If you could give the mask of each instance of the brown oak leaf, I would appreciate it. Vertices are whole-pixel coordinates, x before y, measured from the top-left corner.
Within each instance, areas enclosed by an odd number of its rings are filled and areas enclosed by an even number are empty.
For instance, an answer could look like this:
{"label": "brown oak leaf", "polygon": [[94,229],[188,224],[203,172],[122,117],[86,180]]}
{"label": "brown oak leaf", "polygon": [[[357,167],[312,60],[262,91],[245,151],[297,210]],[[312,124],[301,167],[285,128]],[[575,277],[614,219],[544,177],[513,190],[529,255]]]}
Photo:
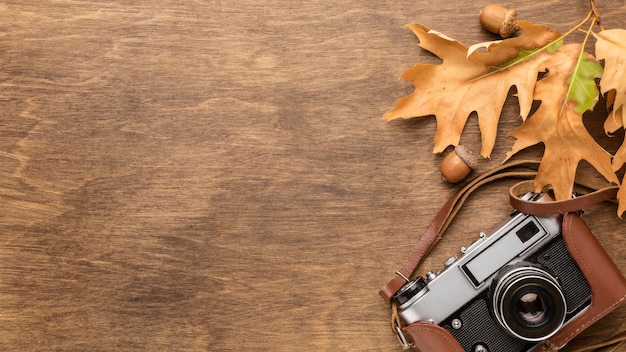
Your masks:
{"label": "brown oak leaf", "polygon": [[[626,67],[626,30],[622,29],[614,29],[610,30],[605,30],[595,34],[597,40],[595,50],[598,59],[604,59],[605,63],[604,74],[600,82],[600,86],[604,94],[607,94],[607,99],[613,107],[612,111],[609,115],[604,125],[606,133],[611,133],[626,126],[626,114],[624,110],[624,104],[626,104],[626,70],[623,69]],[[624,142],[615,155],[613,161],[613,167],[614,171],[619,170],[626,162],[626,137]],[[626,175],[618,195],[619,203],[618,214],[622,215],[626,208]]]}
{"label": "brown oak leaf", "polygon": [[626,65],[626,30],[622,29],[615,29],[611,30],[605,30],[595,34],[596,40],[595,52],[598,59],[604,59],[605,63],[604,74],[600,81],[600,85],[603,94],[611,93],[609,99],[613,106],[613,110],[605,124],[605,128],[607,132],[614,132],[618,129],[624,127],[624,116],[622,108],[626,102],[626,71],[623,69]]}
{"label": "brown oak leaf", "polygon": [[[507,155],[507,159],[519,151],[530,146],[540,143],[545,144],[545,151],[535,181],[535,187],[538,192],[545,186],[550,184],[553,188],[556,198],[560,200],[571,198],[576,170],[581,160],[586,160],[603,176],[610,182],[620,184],[613,170],[611,164],[611,155],[598,144],[588,132],[583,124],[582,113],[576,111],[576,102],[565,99],[570,91],[569,80],[572,74],[576,70],[581,48],[580,44],[569,44],[562,47],[544,62],[548,71],[546,77],[536,83],[534,99],[540,100],[541,104],[537,110],[526,122],[511,133],[516,139],[511,152]],[[592,56],[588,55],[587,61],[595,61]],[[593,76],[588,79],[593,80]]]}
{"label": "brown oak leaf", "polygon": [[535,25],[525,21],[517,21],[523,33],[518,37],[511,38],[489,45],[486,52],[480,50],[471,52],[468,57],[468,48],[462,44],[433,31],[421,24],[413,24],[408,26],[419,39],[421,47],[431,52],[443,60],[441,64],[418,64],[404,72],[401,77],[411,82],[415,87],[414,93],[399,100],[396,107],[386,112],[383,118],[387,120],[435,115],[437,124],[433,153],[443,152],[450,145],[458,145],[465,125],[470,114],[477,112],[482,142],[481,155],[488,158],[494,146],[498,124],[503,105],[512,86],[517,88],[521,116],[524,120],[528,115],[533,99],[533,92],[537,79],[537,75],[543,68],[542,62],[551,56],[543,50],[504,70],[493,72],[494,67],[501,66],[517,56],[522,49],[533,49],[540,48],[557,39],[559,34],[543,26]]}

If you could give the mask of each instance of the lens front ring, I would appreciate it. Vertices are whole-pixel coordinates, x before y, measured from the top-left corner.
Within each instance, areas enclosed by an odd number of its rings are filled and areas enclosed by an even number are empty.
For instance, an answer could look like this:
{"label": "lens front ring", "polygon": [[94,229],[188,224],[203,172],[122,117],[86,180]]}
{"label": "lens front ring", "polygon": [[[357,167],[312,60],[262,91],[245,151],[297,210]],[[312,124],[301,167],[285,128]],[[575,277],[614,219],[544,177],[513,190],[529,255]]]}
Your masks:
{"label": "lens front ring", "polygon": [[546,339],[558,332],[564,323],[567,311],[565,298],[557,280],[544,270],[535,266],[516,266],[505,269],[492,287],[492,309],[498,323],[510,334],[520,339],[531,342],[538,342]]}

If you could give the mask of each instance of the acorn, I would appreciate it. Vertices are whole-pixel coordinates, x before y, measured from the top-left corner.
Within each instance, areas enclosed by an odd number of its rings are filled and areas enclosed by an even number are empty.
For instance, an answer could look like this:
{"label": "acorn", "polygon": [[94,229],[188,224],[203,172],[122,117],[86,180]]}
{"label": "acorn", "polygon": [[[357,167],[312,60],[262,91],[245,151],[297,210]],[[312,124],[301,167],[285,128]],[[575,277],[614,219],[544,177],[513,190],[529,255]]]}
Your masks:
{"label": "acorn", "polygon": [[467,148],[461,145],[459,145],[450,153],[445,157],[440,166],[440,171],[445,181],[452,183],[456,183],[464,179],[477,165],[477,161],[472,152]]}
{"label": "acorn", "polygon": [[508,38],[514,34],[519,28],[517,24],[517,12],[513,9],[508,10],[500,5],[491,4],[493,5],[488,5],[483,8],[480,13],[480,21],[483,27],[490,32],[498,34],[503,38]]}

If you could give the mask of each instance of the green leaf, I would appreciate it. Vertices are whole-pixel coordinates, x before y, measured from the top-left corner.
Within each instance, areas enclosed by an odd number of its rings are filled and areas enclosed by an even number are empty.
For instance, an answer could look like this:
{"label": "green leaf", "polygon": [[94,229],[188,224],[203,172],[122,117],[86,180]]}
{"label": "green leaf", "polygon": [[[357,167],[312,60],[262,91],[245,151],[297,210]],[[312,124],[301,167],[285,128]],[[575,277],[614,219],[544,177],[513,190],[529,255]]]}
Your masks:
{"label": "green leaf", "polygon": [[505,71],[514,66],[523,63],[532,59],[544,51],[552,54],[561,47],[564,39],[560,38],[555,40],[540,48],[526,49],[520,50],[517,56],[507,61],[503,64],[497,66],[493,66],[489,68],[489,73],[493,73]]}
{"label": "green leaf", "polygon": [[581,114],[588,110],[592,110],[599,98],[599,90],[596,83],[596,78],[601,78],[603,73],[603,67],[592,55],[582,52],[575,67],[567,81],[569,88],[567,94],[567,100],[575,103],[574,109],[577,113]]}

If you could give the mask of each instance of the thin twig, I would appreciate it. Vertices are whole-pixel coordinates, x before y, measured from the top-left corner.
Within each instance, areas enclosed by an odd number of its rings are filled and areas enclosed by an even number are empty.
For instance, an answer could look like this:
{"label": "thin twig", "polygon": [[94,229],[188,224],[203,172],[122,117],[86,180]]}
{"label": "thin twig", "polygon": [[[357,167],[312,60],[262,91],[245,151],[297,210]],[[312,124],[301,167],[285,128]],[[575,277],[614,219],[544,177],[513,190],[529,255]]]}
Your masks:
{"label": "thin twig", "polygon": [[590,0],[590,5],[595,17],[595,21],[601,31],[605,30],[604,29],[604,27],[601,22],[601,17],[599,13],[598,9],[595,3],[595,0]]}

